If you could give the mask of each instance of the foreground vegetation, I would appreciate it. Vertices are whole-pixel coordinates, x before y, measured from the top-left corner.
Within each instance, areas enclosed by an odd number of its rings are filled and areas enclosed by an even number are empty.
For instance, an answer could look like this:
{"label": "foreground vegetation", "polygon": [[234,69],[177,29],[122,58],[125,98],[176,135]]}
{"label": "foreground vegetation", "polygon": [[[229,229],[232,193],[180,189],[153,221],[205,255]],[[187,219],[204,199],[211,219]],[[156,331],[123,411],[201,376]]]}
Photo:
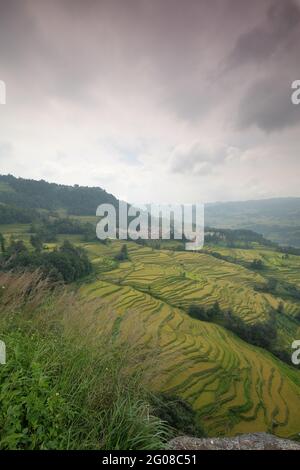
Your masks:
{"label": "foreground vegetation", "polygon": [[147,389],[153,367],[153,358],[144,351],[137,351],[126,343],[120,343],[111,336],[109,330],[100,331],[92,320],[102,306],[100,302],[84,304],[73,294],[64,290],[49,290],[49,285],[36,273],[25,273],[21,276],[3,272],[0,276],[0,322],[1,340],[5,341],[7,349],[7,365],[0,365],[0,449],[157,449],[164,448],[171,429],[152,413],[152,396]]}

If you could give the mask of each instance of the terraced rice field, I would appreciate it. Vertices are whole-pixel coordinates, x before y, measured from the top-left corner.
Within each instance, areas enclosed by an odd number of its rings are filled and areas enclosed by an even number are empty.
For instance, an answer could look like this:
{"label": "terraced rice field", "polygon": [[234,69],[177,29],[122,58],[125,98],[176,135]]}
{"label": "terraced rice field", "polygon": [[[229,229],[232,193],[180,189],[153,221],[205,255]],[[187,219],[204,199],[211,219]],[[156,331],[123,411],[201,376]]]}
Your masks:
{"label": "terraced rice field", "polygon": [[[223,311],[230,310],[236,315],[240,316],[248,324],[260,323],[270,319],[270,312],[278,307],[280,303],[283,305],[285,314],[283,320],[278,313],[277,320],[280,325],[279,346],[283,348],[290,348],[291,343],[300,333],[299,325],[293,321],[293,316],[300,311],[300,302],[275,296],[268,293],[255,291],[256,286],[265,284],[266,280],[260,273],[249,270],[242,266],[215,258],[208,254],[200,253],[177,252],[165,250],[154,250],[129,243],[130,263],[121,263],[117,269],[103,273],[102,279],[112,282],[116,282],[131,286],[140,291],[148,292],[151,296],[159,299],[175,307],[186,309],[192,304],[209,307],[217,300]],[[95,256],[94,250],[102,253],[103,258],[112,256],[119,251],[121,245],[118,241],[109,246],[85,245],[91,256]],[[294,273],[293,263],[289,274]],[[99,256],[95,264],[101,263]],[[276,272],[272,272],[272,276],[277,276]],[[239,250],[250,252],[251,250]],[[255,253],[250,254],[255,257]]]}
{"label": "terraced rice field", "polygon": [[300,256],[290,255],[286,258],[282,253],[269,250],[264,247],[259,247],[255,249],[239,249],[214,247],[210,250],[216,251],[223,255],[232,257],[242,261],[250,262],[256,259],[260,259],[263,263],[265,267],[264,274],[269,277],[273,276],[280,280],[291,282],[300,288],[300,278],[299,274],[300,270]]}
{"label": "terraced rice field", "polygon": [[[98,280],[82,287],[82,295],[89,299],[101,297],[108,302],[113,313],[103,321],[99,313],[99,322],[111,327],[115,334],[155,351],[160,367],[153,388],[182,396],[191,403],[209,435],[233,435],[240,432],[271,431],[281,436],[293,436],[300,432],[300,372],[283,364],[266,351],[247,344],[220,326],[191,319],[184,311],[192,303],[210,306],[217,299],[222,308],[231,308],[247,322],[254,323],[266,319],[272,302],[277,305],[279,300],[270,295],[255,292],[252,286],[264,280],[261,275],[243,267],[214,258],[210,255],[162,250],[155,250],[128,243],[130,260],[120,263],[117,268],[100,272]],[[114,242],[109,245],[85,244],[96,266],[119,251],[121,242]],[[295,338],[295,331],[290,331],[291,338]]]}
{"label": "terraced rice field", "polygon": [[248,345],[219,326],[191,319],[181,310],[170,306],[146,293],[140,292],[129,286],[119,286],[100,280],[82,287],[82,294],[89,300],[100,297],[110,304],[110,315],[103,317],[99,311],[99,322],[107,328],[109,323],[113,333],[140,346],[156,352],[159,368],[153,388],[182,396],[192,404],[208,433],[212,435],[233,434],[240,432],[270,430],[282,436],[295,435],[299,430],[300,417],[299,404],[300,377],[298,373],[281,364],[266,352]]}
{"label": "terraced rice field", "polygon": [[[237,249],[214,247],[210,250],[212,250],[239,262],[250,262],[259,259],[263,262],[263,269],[260,275],[261,281],[266,283],[269,280],[276,280],[279,286],[283,283],[300,290],[300,256],[288,255],[288,257],[281,253],[270,250],[260,246],[256,249]],[[279,328],[279,332],[282,338],[282,343],[286,346],[290,344],[292,337],[299,336],[299,329],[293,320],[300,312],[300,297],[297,299],[290,296],[281,296],[280,293],[276,296],[265,293],[264,297],[273,309],[277,309],[280,302],[282,304],[284,315],[277,315],[277,321]]]}

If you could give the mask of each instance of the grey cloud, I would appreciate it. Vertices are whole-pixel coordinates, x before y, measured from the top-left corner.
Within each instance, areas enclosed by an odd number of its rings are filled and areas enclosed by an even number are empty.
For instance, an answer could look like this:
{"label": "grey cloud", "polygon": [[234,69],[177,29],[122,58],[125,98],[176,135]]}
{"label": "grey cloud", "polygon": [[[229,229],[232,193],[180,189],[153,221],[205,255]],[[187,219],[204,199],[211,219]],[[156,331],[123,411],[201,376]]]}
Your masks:
{"label": "grey cloud", "polygon": [[[299,9],[293,0],[185,0],[0,0],[0,79],[6,80],[10,104],[2,108],[0,116],[2,139],[14,142],[13,155],[9,157],[8,148],[0,148],[2,168],[20,174],[46,176],[51,171],[52,179],[70,178],[71,183],[93,181],[93,176],[82,173],[82,158],[89,159],[90,167],[99,166],[102,180],[109,185],[113,173],[118,173],[114,157],[145,183],[145,170],[156,175],[160,157],[167,149],[182,146],[185,150],[176,150],[169,161],[168,176],[182,174],[182,182],[191,174],[204,175],[211,193],[215,192],[215,176],[228,172],[226,183],[230,189],[237,177],[227,162],[237,162],[235,154],[228,149],[229,144],[244,149],[260,150],[268,161],[274,157],[273,147],[269,153],[270,138],[265,132],[257,132],[256,126],[268,132],[294,126],[294,150],[290,150],[290,142],[283,133],[272,134],[272,141],[282,138],[280,154],[286,163],[290,154],[298,155],[299,139],[297,135],[300,107],[293,107],[290,100],[290,83],[299,77],[300,34]],[[224,142],[224,146],[210,151],[200,141],[204,143]],[[98,138],[112,142],[112,146],[99,149]],[[140,139],[146,142],[142,149],[135,143]],[[36,166],[37,156],[46,163]],[[166,181],[166,188],[172,190],[171,181]],[[244,63],[252,66],[238,67]],[[189,147],[191,142],[199,143]]]}
{"label": "grey cloud", "polygon": [[[194,0],[183,2],[179,0],[89,0],[85,1],[79,0],[9,0],[0,19],[0,63],[14,82],[21,76],[26,95],[24,99],[35,103],[39,98],[56,98],[86,106],[106,105],[107,97],[122,95],[132,96],[136,93],[145,94],[153,90],[159,105],[186,122],[194,123],[204,118],[222,102],[222,77],[217,76],[218,63],[229,54],[230,38],[234,33],[236,23],[244,31],[247,27],[247,15],[249,5],[238,0],[213,0],[209,2]],[[270,32],[264,29],[244,34],[240,39],[233,54],[237,59],[263,53],[263,47],[271,48],[273,39],[283,38],[289,29],[294,29],[299,17],[294,13],[292,0],[287,0],[283,9],[275,3],[269,10],[268,19]],[[267,0],[255,0],[253,4],[258,18],[268,4]],[[217,18],[222,19],[222,26],[215,36],[216,28],[221,26]]]}
{"label": "grey cloud", "polygon": [[192,174],[199,175],[206,175],[213,172],[215,168],[234,158],[238,157],[239,153],[238,149],[231,147],[220,146],[212,150],[205,150],[201,144],[196,143],[186,150],[176,150],[170,160],[170,169],[172,173]]}
{"label": "grey cloud", "polygon": [[242,100],[239,107],[237,118],[237,123],[240,129],[244,129],[249,127],[255,125],[264,131],[269,132],[279,130],[296,124],[300,122],[300,107],[291,103],[291,86],[292,80],[285,76],[264,79],[252,85]]}
{"label": "grey cloud", "polygon": [[[37,95],[91,104],[96,90],[97,100],[110,94],[133,94],[137,92],[146,93],[152,88],[157,91],[160,104],[185,120],[194,121],[212,108],[215,100],[207,83],[207,56],[209,50],[213,54],[215,38],[209,37],[208,29],[214,20],[214,8],[220,8],[218,0],[209,3],[196,0],[184,2],[177,0],[97,0],[54,0],[48,1],[26,0],[9,0],[0,19],[0,64],[10,75],[12,81],[21,74],[24,87],[29,84],[27,96],[28,100],[37,100]],[[223,26],[225,30],[226,17],[222,15]],[[226,12],[226,1],[221,6]]]}
{"label": "grey cloud", "polygon": [[202,118],[206,117],[217,101],[219,95],[218,84],[209,83],[205,80],[199,80],[200,81],[189,80],[180,84],[178,83],[170,87],[166,90],[162,100],[162,104],[173,111],[181,119],[192,122]]}
{"label": "grey cloud", "polygon": [[228,64],[228,68],[236,65],[240,65],[251,62],[261,62],[269,58],[281,46],[287,46],[288,40],[300,22],[300,10],[297,4],[292,0],[274,0],[271,4],[267,11],[267,15],[264,19],[264,24],[258,25],[249,31],[245,32],[239,37],[233,50],[229,58]]}

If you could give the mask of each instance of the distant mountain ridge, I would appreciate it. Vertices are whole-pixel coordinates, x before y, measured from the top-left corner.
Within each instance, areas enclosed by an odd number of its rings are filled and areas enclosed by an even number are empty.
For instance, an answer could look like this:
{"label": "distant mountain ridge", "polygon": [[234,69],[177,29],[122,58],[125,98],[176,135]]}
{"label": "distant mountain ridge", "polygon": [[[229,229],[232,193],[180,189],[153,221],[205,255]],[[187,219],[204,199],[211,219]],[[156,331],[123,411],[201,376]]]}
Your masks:
{"label": "distant mountain ridge", "polygon": [[[205,226],[236,229],[249,229],[261,234],[265,237],[282,245],[300,247],[300,198],[294,197],[244,201],[210,203],[205,205]],[[0,203],[28,210],[37,209],[52,211],[62,211],[69,215],[95,215],[97,206],[103,203],[110,203],[117,207],[119,202],[117,198],[100,187],[89,187],[76,185],[72,186],[50,183],[43,180],[38,181],[30,179],[18,178],[11,175],[0,175]]]}
{"label": "distant mountain ridge", "polygon": [[217,227],[236,229],[247,229],[252,230],[263,235],[267,238],[282,245],[288,245],[300,247],[300,198],[296,197],[294,198],[288,197],[286,198],[277,198],[257,200],[217,203],[207,204],[205,208],[205,224]]}

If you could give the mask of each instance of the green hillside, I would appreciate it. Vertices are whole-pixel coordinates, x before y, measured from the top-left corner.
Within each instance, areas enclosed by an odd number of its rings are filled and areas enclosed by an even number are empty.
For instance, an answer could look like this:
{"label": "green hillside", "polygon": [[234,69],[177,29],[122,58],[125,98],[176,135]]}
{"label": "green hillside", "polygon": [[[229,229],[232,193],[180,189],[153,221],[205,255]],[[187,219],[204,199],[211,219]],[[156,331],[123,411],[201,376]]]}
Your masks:
{"label": "green hillside", "polygon": [[115,197],[99,187],[85,187],[77,185],[71,186],[49,183],[43,180],[38,181],[34,180],[20,178],[16,178],[11,175],[0,175],[0,203],[11,205],[21,209],[41,209],[51,211],[61,211],[66,214],[83,215],[94,215],[99,204],[104,203],[110,203],[116,206],[117,200]]}

